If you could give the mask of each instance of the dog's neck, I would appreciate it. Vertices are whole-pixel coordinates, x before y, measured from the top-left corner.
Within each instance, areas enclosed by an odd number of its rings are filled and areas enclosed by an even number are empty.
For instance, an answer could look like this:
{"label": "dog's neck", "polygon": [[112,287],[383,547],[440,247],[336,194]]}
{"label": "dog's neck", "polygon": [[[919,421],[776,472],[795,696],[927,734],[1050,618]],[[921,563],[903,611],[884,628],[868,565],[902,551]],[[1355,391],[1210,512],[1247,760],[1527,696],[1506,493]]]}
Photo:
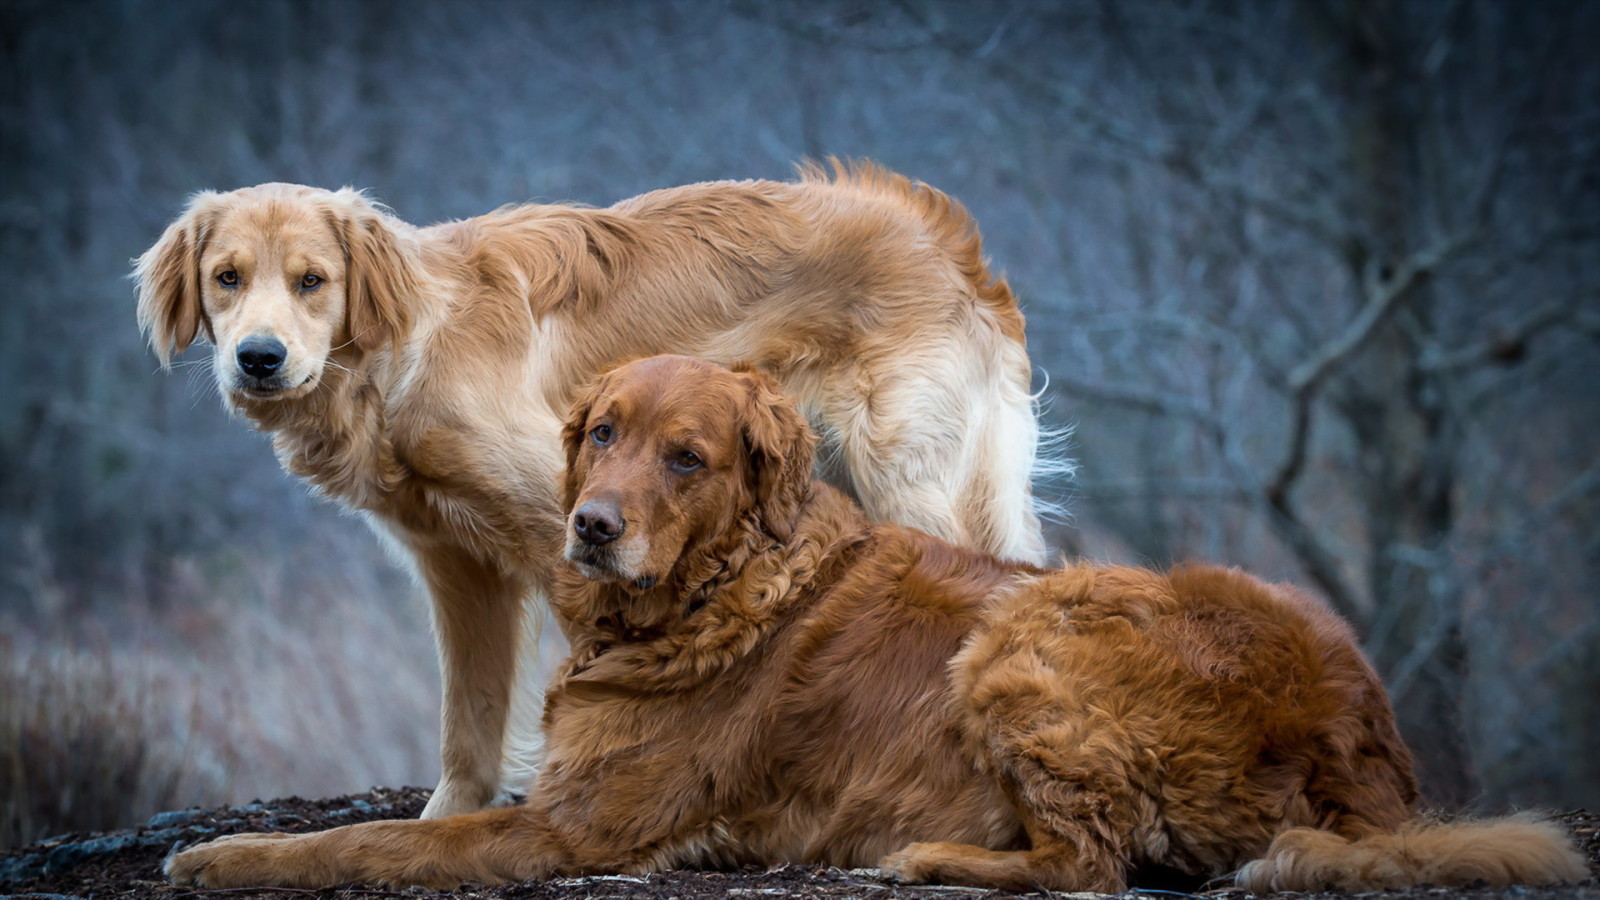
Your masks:
{"label": "dog's neck", "polygon": [[553,605],[573,646],[563,682],[605,682],[623,680],[638,686],[643,675],[655,690],[684,689],[705,680],[751,652],[765,636],[805,606],[815,584],[828,582],[827,574],[871,537],[868,523],[850,501],[832,488],[817,482],[808,501],[802,506],[789,539],[779,542],[753,516],[740,521],[724,540],[687,554],[668,579],[647,590],[611,583],[590,582],[571,569],[560,574]]}
{"label": "dog's neck", "polygon": [[360,359],[331,359],[315,389],[303,397],[288,400],[236,399],[230,405],[232,411],[251,420],[258,429],[272,435],[275,452],[286,471],[309,480],[319,492],[360,509],[378,511],[383,500],[404,478],[408,471],[395,452],[386,423],[386,404],[377,380],[370,376],[371,357]]}

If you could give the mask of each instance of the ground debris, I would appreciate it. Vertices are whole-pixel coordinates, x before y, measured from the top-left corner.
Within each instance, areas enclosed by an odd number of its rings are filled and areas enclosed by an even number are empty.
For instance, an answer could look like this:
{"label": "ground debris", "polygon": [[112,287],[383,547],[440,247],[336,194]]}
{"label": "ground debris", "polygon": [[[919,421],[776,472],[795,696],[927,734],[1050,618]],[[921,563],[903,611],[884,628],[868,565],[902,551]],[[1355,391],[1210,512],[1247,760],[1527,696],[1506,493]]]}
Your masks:
{"label": "ground debris", "polygon": [[[65,898],[183,900],[286,900],[293,897],[333,900],[476,898],[483,900],[711,900],[715,898],[867,898],[871,900],[950,900],[980,896],[1009,897],[1009,893],[954,886],[898,884],[876,870],[794,865],[724,871],[676,871],[646,875],[601,875],[492,886],[465,885],[447,894],[424,890],[384,891],[353,885],[315,891],[255,889],[212,891],[173,887],[161,878],[161,861],[174,849],[226,833],[275,831],[303,832],[376,819],[417,817],[429,794],[422,788],[376,789],[363,795],[317,800],[292,798],[210,810],[186,810],[158,813],[141,827],[105,833],[63,835],[0,854],[0,895],[38,900]],[[1580,810],[1560,816],[1591,861],[1592,878],[1582,884],[1545,888],[1531,887],[1447,889],[1424,887],[1406,891],[1344,895],[1332,893],[1279,895],[1287,900],[1508,900],[1600,900],[1600,815]],[[1123,900],[1245,900],[1253,896],[1237,888],[1216,885],[1193,893],[1159,889],[1135,889],[1119,897]],[[1089,893],[1051,893],[1048,900],[1100,900],[1108,895]]]}

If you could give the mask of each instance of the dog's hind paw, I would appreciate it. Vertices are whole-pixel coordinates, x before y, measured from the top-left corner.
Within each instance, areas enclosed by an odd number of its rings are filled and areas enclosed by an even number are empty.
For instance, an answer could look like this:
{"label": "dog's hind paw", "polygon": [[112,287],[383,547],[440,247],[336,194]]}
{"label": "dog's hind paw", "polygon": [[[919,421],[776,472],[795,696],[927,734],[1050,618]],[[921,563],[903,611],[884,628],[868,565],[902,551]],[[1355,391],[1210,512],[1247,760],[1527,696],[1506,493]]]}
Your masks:
{"label": "dog's hind paw", "polygon": [[913,843],[883,859],[878,866],[888,878],[906,883],[937,883],[1024,892],[1039,890],[1077,892],[1120,893],[1127,888],[1119,872],[1096,873],[1070,864],[1070,860],[1054,854],[1017,850],[993,850],[973,845],[945,842]]}

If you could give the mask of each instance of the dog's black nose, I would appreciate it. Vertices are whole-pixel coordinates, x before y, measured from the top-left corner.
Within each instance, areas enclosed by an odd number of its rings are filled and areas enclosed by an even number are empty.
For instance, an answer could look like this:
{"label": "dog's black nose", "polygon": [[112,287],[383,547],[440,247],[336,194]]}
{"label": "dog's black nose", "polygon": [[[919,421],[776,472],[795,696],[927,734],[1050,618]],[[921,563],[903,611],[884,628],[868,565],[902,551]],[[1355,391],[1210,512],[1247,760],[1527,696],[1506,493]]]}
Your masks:
{"label": "dog's black nose", "polygon": [[625,528],[625,521],[614,503],[598,500],[591,500],[575,510],[572,517],[572,528],[579,539],[592,546],[599,546],[611,542],[620,536]]}
{"label": "dog's black nose", "polygon": [[240,369],[246,374],[257,379],[266,378],[276,373],[285,362],[287,351],[283,344],[275,338],[261,337],[250,337],[241,342],[236,351],[236,359]]}

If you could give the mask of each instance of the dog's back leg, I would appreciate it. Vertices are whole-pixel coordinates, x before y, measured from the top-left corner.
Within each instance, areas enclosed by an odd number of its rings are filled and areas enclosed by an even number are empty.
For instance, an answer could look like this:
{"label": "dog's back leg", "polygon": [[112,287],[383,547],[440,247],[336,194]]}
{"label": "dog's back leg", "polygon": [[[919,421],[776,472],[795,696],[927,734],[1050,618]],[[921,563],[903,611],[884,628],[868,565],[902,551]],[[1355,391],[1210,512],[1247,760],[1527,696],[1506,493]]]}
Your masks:
{"label": "dog's back leg", "polygon": [[[1191,871],[1204,867],[1184,853],[1174,854],[1153,789],[1159,790],[1164,763],[1152,749],[1168,743],[1160,721],[1143,706],[1135,651],[1146,641],[1122,607],[1096,603],[1098,574],[1091,568],[1068,568],[1026,582],[994,602],[951,664],[951,700],[961,712],[966,750],[1007,795],[1028,836],[1028,850],[1003,852],[946,843],[914,844],[884,860],[883,867],[904,880],[949,882],[1015,890],[1123,892],[1133,865],[1150,861]],[[1203,803],[1214,798],[1196,785],[1188,785]],[[1188,802],[1182,794],[1161,801]]]}
{"label": "dog's back leg", "polygon": [[1050,890],[1119,893],[1127,888],[1126,842],[1139,815],[1130,806],[1127,791],[1108,785],[1122,777],[1115,760],[1096,759],[1092,751],[1079,754],[1064,752],[1060,740],[1067,735],[1041,736],[1028,728],[997,739],[994,749],[1002,781],[1022,819],[1031,847],[1026,850],[998,851],[977,846],[943,842],[915,843],[884,859],[879,867],[903,881],[959,884],[1015,891]]}
{"label": "dog's back leg", "polygon": [[940,882],[1019,891],[1037,890],[1119,892],[1126,890],[1128,843],[1143,815],[1129,786],[1128,747],[1112,736],[1063,713],[1072,700],[1063,696],[1060,675],[1022,645],[1005,657],[989,659],[968,697],[970,735],[1021,817],[1031,846],[1028,850],[1002,851],[946,842],[913,844],[883,860],[882,869],[907,882]]}
{"label": "dog's back leg", "polygon": [[870,517],[916,527],[958,544],[1006,558],[1043,564],[1047,551],[1030,486],[1040,437],[1033,398],[1028,391],[1029,363],[1021,345],[997,335],[956,350],[946,346],[898,347],[864,355],[861,365],[833,376],[811,403],[825,440],[833,446],[852,489]]}

